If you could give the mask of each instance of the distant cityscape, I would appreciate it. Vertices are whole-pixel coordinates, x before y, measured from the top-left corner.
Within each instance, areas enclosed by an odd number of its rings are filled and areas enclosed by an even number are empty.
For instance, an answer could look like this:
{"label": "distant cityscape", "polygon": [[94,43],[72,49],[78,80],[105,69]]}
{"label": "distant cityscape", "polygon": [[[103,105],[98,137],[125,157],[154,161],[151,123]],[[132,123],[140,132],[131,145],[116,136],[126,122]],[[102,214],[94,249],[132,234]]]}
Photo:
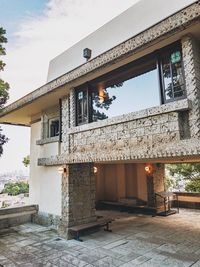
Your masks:
{"label": "distant cityscape", "polygon": [[0,173],[0,193],[3,189],[5,184],[10,182],[15,183],[13,182],[24,181],[28,181],[29,175],[29,171],[27,170],[23,171],[25,170],[17,170],[19,171],[14,171],[2,173]]}
{"label": "distant cityscape", "polygon": [[7,194],[1,194],[1,193],[4,188],[5,184],[9,183],[22,182],[28,182],[29,176],[29,172],[28,170],[22,171],[24,170],[20,170],[18,171],[14,171],[2,173],[0,173],[0,208],[4,207],[5,204],[5,207],[21,206],[24,205],[28,203],[28,199],[27,195],[22,194],[15,196],[10,196]]}

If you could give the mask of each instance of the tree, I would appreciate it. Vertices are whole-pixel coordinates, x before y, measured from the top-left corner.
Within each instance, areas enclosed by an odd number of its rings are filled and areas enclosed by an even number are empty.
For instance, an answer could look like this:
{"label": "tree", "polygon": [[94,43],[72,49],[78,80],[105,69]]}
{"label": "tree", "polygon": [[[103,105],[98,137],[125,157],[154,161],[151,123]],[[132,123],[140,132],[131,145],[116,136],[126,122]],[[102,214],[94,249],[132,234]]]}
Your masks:
{"label": "tree", "polygon": [[23,158],[23,163],[25,167],[28,167],[30,164],[30,157],[28,154],[27,156]]}
{"label": "tree", "polygon": [[[4,105],[7,101],[9,96],[8,92],[9,88],[9,84],[6,82],[4,82],[0,77],[0,113]],[[6,32],[1,26],[0,29],[0,56],[4,55],[6,54],[5,49],[2,45],[7,42],[7,38],[4,36]],[[2,130],[0,127],[0,156],[2,155],[3,151],[3,146],[7,141],[8,143],[8,139],[3,133],[2,135]],[[3,71],[5,66],[5,64],[1,59],[0,61],[0,71]]]}
{"label": "tree", "polygon": [[9,183],[5,184],[4,188],[2,192],[2,193],[6,193],[10,195],[16,195],[26,193],[30,192],[29,191],[29,184],[25,182],[18,182],[14,183]]}
{"label": "tree", "polygon": [[171,164],[167,165],[167,169],[169,170],[169,174],[173,177],[177,177],[181,178],[186,181],[184,182],[186,183],[185,190],[188,192],[200,192],[200,163],[186,163],[182,164]]}

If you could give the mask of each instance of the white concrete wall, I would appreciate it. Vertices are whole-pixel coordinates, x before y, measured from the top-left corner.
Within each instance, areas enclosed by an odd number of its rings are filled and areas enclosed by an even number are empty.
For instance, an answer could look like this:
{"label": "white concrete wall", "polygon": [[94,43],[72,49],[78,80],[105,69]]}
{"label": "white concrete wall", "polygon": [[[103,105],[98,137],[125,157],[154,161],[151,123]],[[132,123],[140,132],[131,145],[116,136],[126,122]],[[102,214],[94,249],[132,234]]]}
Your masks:
{"label": "white concrete wall", "polygon": [[140,1],[112,20],[64,52],[55,58],[50,62],[47,81],[48,82],[60,76],[81,65],[85,63],[86,60],[83,57],[83,48],[90,48],[92,51],[92,58],[93,58],[99,55],[117,45],[134,36],[164,19],[196,1],[194,0],[140,0]]}
{"label": "white concrete wall", "polygon": [[48,143],[40,146],[40,153],[39,158],[48,158],[52,156],[55,156],[59,154],[59,142],[55,142],[51,143]]}
{"label": "white concrete wall", "polygon": [[[43,150],[42,146],[36,145],[36,140],[38,140],[42,137],[40,135],[41,133],[41,122],[38,122],[31,125],[31,136],[30,159],[30,204],[39,204],[39,211],[61,216],[61,175],[57,172],[58,167],[40,167],[37,165],[37,161],[41,154],[41,150]],[[51,151],[53,147],[49,150]],[[48,146],[48,150],[50,146]]]}

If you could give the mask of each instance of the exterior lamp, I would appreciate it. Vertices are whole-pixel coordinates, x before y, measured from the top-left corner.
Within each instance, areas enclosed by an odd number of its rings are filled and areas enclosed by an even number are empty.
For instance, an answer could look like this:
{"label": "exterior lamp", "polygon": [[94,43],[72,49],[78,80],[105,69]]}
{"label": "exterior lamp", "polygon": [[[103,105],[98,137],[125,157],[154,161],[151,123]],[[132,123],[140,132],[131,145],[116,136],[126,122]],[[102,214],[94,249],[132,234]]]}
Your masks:
{"label": "exterior lamp", "polygon": [[85,48],[83,51],[83,56],[87,61],[91,58],[92,52],[92,50],[88,48]]}
{"label": "exterior lamp", "polygon": [[145,169],[145,171],[147,175],[151,175],[153,171],[153,167],[152,164],[146,164]]}
{"label": "exterior lamp", "polygon": [[60,166],[58,169],[58,173],[61,175],[66,175],[67,172],[67,168],[63,166]]}
{"label": "exterior lamp", "polygon": [[94,174],[96,174],[98,172],[98,168],[97,167],[93,167]]}

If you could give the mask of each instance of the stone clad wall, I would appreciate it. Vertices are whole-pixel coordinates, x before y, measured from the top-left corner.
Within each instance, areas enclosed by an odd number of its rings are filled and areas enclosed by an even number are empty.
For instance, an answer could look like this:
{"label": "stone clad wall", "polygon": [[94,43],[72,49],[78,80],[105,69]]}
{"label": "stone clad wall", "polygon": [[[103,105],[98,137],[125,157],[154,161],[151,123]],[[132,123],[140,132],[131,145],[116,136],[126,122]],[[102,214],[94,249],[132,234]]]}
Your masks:
{"label": "stone clad wall", "polygon": [[157,203],[155,201],[155,193],[157,193],[165,191],[165,169],[164,164],[154,164],[153,167],[153,172],[151,175],[147,175],[147,184],[148,206],[153,207],[155,207],[156,204],[159,206],[163,206],[163,203],[161,199],[158,201],[161,203]]}
{"label": "stone clad wall", "polygon": [[[80,162],[90,162],[112,160],[156,157],[157,154],[162,152],[161,147],[166,148],[166,144],[176,143],[181,139],[181,135],[184,140],[180,118],[180,114],[187,113],[190,108],[190,104],[187,99],[148,109],[108,119],[101,121],[74,127],[74,102],[72,93],[71,97],[63,100],[62,109],[63,116],[62,121],[63,138],[62,147],[62,155],[58,158],[50,159],[58,164],[62,164]],[[44,159],[40,164],[49,163]]]}
{"label": "stone clad wall", "polygon": [[177,157],[199,157],[200,151],[200,142],[199,144],[200,133],[200,43],[190,35],[182,37],[182,47],[183,61],[187,99],[177,101],[156,107],[92,123],[75,127],[75,95],[73,87],[68,96],[62,102],[62,126],[63,136],[61,154],[56,157],[47,158],[42,158],[38,160],[39,165],[51,165],[71,163],[128,160],[159,159]]}
{"label": "stone clad wall", "polygon": [[95,161],[98,160],[111,160],[116,159],[122,153],[127,160],[132,152],[137,155],[144,153],[153,153],[153,149],[163,144],[180,140],[178,117],[178,112],[171,112],[171,113],[133,120],[116,124],[106,126],[101,128],[97,127],[97,128],[76,133],[70,134],[71,144],[71,153],[72,153],[81,160],[90,159]]}
{"label": "stone clad wall", "polygon": [[186,85],[187,97],[191,101],[192,105],[192,108],[189,114],[189,123],[191,135],[191,137],[196,138],[200,138],[200,45],[197,41],[196,39],[189,35],[182,38],[182,46],[183,60],[185,76]]}
{"label": "stone clad wall", "polygon": [[96,192],[95,183],[95,177],[93,168],[93,164],[86,163],[84,164],[72,164],[67,166],[67,175],[62,177],[62,218],[59,231],[68,238],[69,236],[68,230],[70,226],[86,223],[92,222],[96,220],[95,211],[95,190]]}

